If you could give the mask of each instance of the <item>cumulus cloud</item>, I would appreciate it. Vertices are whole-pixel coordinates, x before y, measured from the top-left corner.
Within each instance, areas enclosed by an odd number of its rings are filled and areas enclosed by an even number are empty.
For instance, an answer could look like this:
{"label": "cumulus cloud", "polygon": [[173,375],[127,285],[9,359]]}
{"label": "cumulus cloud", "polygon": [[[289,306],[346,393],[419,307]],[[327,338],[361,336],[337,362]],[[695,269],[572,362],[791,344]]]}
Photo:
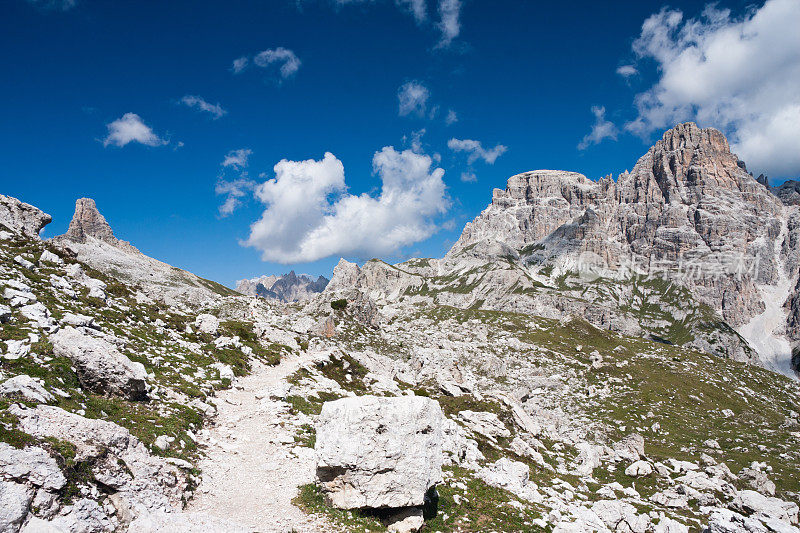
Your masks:
{"label": "cumulus cloud", "polygon": [[235,74],[239,74],[248,68],[251,63],[257,67],[265,69],[275,65],[279,65],[278,72],[281,80],[285,80],[294,76],[298,71],[302,63],[296,54],[292,50],[282,47],[263,50],[251,58],[245,56],[239,57],[232,62],[231,71]]}
{"label": "cumulus cloud", "polygon": [[154,133],[152,129],[143,122],[140,116],[134,113],[126,113],[119,119],[107,124],[108,134],[102,143],[106,147],[112,145],[122,147],[132,142],[135,142],[149,146],[159,146],[167,144],[169,141],[163,139]]}
{"label": "cumulus cloud", "polygon": [[243,56],[233,60],[232,64],[231,69],[234,74],[238,74],[245,70],[249,64],[249,60],[247,56]]}
{"label": "cumulus cloud", "polygon": [[458,116],[456,112],[454,110],[450,109],[447,114],[445,120],[446,125],[451,125],[457,122],[458,120]]}
{"label": "cumulus cloud", "polygon": [[426,21],[427,17],[426,0],[395,0],[397,5],[407,10],[413,15],[416,22],[420,24]]}
{"label": "cumulus cloud", "polygon": [[686,20],[681,11],[664,9],[645,20],[640,35],[632,45],[639,60],[652,60],[658,69],[659,79],[653,86],[634,98],[639,115],[625,127],[629,130],[644,136],[683,120],[696,120],[701,126],[716,126],[727,134],[734,150],[757,172],[766,172],[779,178],[800,173],[800,78],[800,4],[797,0],[768,0],[761,8],[752,9],[740,18],[732,17],[730,10],[707,6],[700,17]]}
{"label": "cumulus cloud", "polygon": [[461,140],[453,138],[448,141],[447,146],[455,152],[464,152],[469,153],[467,163],[471,165],[479,159],[481,159],[488,164],[493,164],[499,156],[507,151],[507,147],[503,145],[499,144],[490,149],[484,149],[479,141],[468,139]]}
{"label": "cumulus cloud", "polygon": [[209,113],[215,120],[220,118],[228,112],[221,107],[220,103],[215,104],[211,104],[199,96],[189,95],[185,95],[180,101],[180,103],[186,106],[200,111]]}
{"label": "cumulus cloud", "polygon": [[427,103],[430,96],[430,92],[428,88],[418,81],[408,81],[399,88],[397,93],[399,106],[398,111],[400,116],[406,116],[410,114],[415,114],[421,117],[426,116]]}
{"label": "cumulus cloud", "polygon": [[301,65],[301,61],[293,51],[283,47],[265,50],[257,54],[253,59],[253,63],[258,66],[264,68],[276,63],[280,64],[280,74],[283,79],[291,78],[299,69]]}
{"label": "cumulus cloud", "polygon": [[227,181],[220,178],[215,188],[215,192],[220,195],[226,195],[225,201],[219,206],[219,213],[221,217],[226,217],[232,214],[242,203],[242,198],[253,191],[257,184],[253,181],[245,177]]}
{"label": "cumulus cloud", "polygon": [[622,65],[616,69],[616,73],[626,79],[637,74],[638,72],[637,68],[633,65]]}
{"label": "cumulus cloud", "polygon": [[472,171],[465,171],[467,172],[462,172],[460,178],[461,181],[467,183],[472,183],[477,182],[477,175]]}
{"label": "cumulus cloud", "polygon": [[441,37],[439,43],[440,48],[449,46],[452,42],[460,33],[460,20],[461,0],[440,0],[438,6],[438,11],[441,19],[437,25],[441,33]]}
{"label": "cumulus cloud", "polygon": [[354,195],[347,192],[343,165],[332,153],[326,153],[321,160],[292,161],[282,160],[274,166],[275,177],[258,186],[254,195],[267,206],[262,217],[252,225],[249,237],[243,244],[260,250],[264,260],[285,263],[314,261],[331,255],[366,257],[395,255],[404,247],[428,238],[439,229],[435,219],[449,208],[443,179],[444,170],[433,167],[431,157],[408,150],[398,152],[392,147],[385,147],[373,156],[373,170],[383,183],[377,197],[366,194]]}
{"label": "cumulus cloud", "polygon": [[236,170],[242,170],[247,167],[249,156],[252,155],[252,150],[248,149],[238,149],[236,150],[232,150],[227,153],[221,165],[223,168],[230,167]]}
{"label": "cumulus cloud", "polygon": [[579,150],[584,150],[593,144],[598,144],[607,138],[616,140],[618,135],[618,129],[615,124],[605,119],[605,107],[599,106],[592,106],[591,111],[595,117],[595,121],[591,129],[590,133],[583,137],[578,146]]}
{"label": "cumulus cloud", "polygon": [[[248,178],[247,168],[252,150],[244,148],[229,151],[225,156],[221,164],[222,171],[219,177],[214,191],[219,195],[226,195],[225,201],[219,208],[219,213],[221,217],[226,217],[233,213],[242,203],[242,198],[254,190],[257,184]],[[234,179],[225,179],[226,170],[237,172],[239,176]]]}

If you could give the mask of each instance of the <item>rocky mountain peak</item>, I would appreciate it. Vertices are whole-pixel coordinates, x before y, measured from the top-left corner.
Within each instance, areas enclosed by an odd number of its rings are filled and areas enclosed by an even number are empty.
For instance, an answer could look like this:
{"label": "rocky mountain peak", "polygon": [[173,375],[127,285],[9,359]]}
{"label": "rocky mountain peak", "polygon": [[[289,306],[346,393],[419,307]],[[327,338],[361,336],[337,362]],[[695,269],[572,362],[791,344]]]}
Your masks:
{"label": "rocky mountain peak", "polygon": [[98,211],[95,201],[90,198],[81,198],[76,201],[76,205],[74,214],[67,231],[62,237],[71,241],[81,243],[86,243],[89,237],[117,246],[120,242],[115,236],[110,226],[102,214]]}

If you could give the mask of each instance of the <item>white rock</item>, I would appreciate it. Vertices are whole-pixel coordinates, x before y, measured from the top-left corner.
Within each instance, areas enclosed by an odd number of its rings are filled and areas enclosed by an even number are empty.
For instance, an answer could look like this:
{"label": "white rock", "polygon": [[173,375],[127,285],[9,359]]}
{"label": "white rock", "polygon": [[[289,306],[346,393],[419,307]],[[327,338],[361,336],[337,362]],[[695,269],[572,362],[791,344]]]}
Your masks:
{"label": "white rock", "polygon": [[61,324],[70,326],[81,327],[94,327],[94,318],[86,315],[70,313],[66,313],[61,320]]}
{"label": "white rock", "polygon": [[229,365],[222,363],[214,363],[209,366],[218,370],[221,379],[226,379],[232,381],[234,381],[236,377],[233,370]]}
{"label": "white rock", "polygon": [[478,477],[489,485],[507,490],[523,499],[536,503],[540,503],[544,498],[539,494],[537,485],[530,480],[530,468],[525,464],[518,461],[514,461],[504,457],[482,469],[478,473]]}
{"label": "white rock", "polygon": [[653,471],[653,467],[649,463],[645,461],[640,460],[633,463],[626,468],[625,473],[627,475],[630,477],[642,477],[650,475]]}
{"label": "white rock", "polygon": [[33,485],[52,491],[60,490],[66,484],[66,480],[54,459],[42,448],[31,446],[21,449],[15,448],[5,443],[0,443],[0,475],[17,480],[24,480]]}
{"label": "white rock", "polygon": [[6,350],[2,357],[9,360],[15,360],[28,354],[31,346],[26,340],[8,340],[4,341],[6,345]]}
{"label": "white rock", "polygon": [[28,509],[33,498],[34,492],[24,485],[7,481],[0,481],[0,532],[5,533],[16,533],[19,529],[28,513]]}
{"label": "white rock", "polygon": [[593,445],[587,442],[579,442],[576,446],[579,452],[575,460],[575,464],[574,471],[575,475],[582,477],[591,475],[595,468],[600,467],[603,451],[602,447]]}
{"label": "white rock", "polygon": [[627,533],[645,533],[650,522],[650,518],[646,515],[638,515],[634,506],[628,503],[617,500],[600,500],[592,505],[591,509],[603,522],[611,531]]}
{"label": "white rock", "polygon": [[13,258],[13,261],[24,268],[29,269],[29,270],[34,269],[35,265],[35,264],[21,256],[22,255],[18,255]]}
{"label": "white rock", "polygon": [[328,499],[334,506],[342,508],[397,508],[423,505],[426,492],[441,481],[442,445],[442,425],[444,416],[437,402],[425,397],[414,396],[392,397],[359,396],[324,403],[316,427],[317,479]]}
{"label": "white rock", "polygon": [[25,374],[21,374],[8,379],[0,384],[0,395],[5,396],[18,395],[28,401],[40,403],[47,403],[55,399],[42,385],[38,380]]}
{"label": "white rock", "polygon": [[196,317],[194,324],[198,331],[202,333],[210,334],[214,335],[217,333],[219,326],[219,319],[213,315],[207,314],[201,314]]}
{"label": "white rock", "polygon": [[386,530],[397,533],[412,533],[418,531],[424,524],[423,510],[419,507],[410,507],[402,510],[398,513],[394,514],[388,518],[389,525]]}
{"label": "white rock", "polygon": [[49,331],[55,327],[55,323],[51,318],[49,310],[40,302],[35,302],[35,303],[24,306],[20,308],[20,313],[41,328]]}
{"label": "white rock", "polygon": [[774,497],[769,497],[752,490],[743,490],[737,492],[735,497],[730,506],[733,510],[747,514],[754,514],[760,517],[772,518],[787,522],[791,524],[797,524],[798,520],[798,505],[794,503],[784,501]]}
{"label": "white rock", "polygon": [[511,433],[495,413],[487,412],[477,412],[469,410],[465,410],[458,413],[458,420],[464,423],[470,429],[476,433],[480,434],[493,440],[497,437],[510,437]]}
{"label": "white rock", "polygon": [[[94,458],[105,457],[108,461],[97,466],[93,475],[109,480],[102,475],[109,465],[123,463],[129,476],[124,486],[116,488],[118,496],[126,501],[135,511],[181,509],[185,480],[184,475],[176,468],[160,458],[152,456],[144,445],[127,430],[111,422],[95,419],[89,419],[53,406],[40,405],[35,408],[26,408],[13,403],[7,411],[19,419],[18,429],[37,437],[52,437],[69,442],[76,446],[76,455],[81,458]],[[94,508],[88,503],[81,506],[71,518],[67,517],[65,521],[76,519],[86,515],[93,521],[96,517]]]}
{"label": "white rock", "polygon": [[71,327],[66,327],[50,337],[55,355],[67,357],[73,361],[82,385],[96,392],[117,394],[135,400],[145,398],[147,389],[147,372],[141,363],[131,361],[107,341],[88,336]]}
{"label": "white rock", "polygon": [[58,265],[62,265],[64,262],[60,257],[49,250],[44,250],[41,255],[39,261],[42,262],[47,262]]}

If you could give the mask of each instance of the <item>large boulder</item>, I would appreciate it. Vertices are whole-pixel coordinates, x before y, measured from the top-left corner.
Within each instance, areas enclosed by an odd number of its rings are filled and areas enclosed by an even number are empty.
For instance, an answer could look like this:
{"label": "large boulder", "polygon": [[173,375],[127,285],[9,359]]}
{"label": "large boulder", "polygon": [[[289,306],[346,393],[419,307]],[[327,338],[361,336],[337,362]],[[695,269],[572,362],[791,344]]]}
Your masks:
{"label": "large boulder", "polygon": [[50,337],[55,356],[68,357],[75,365],[81,385],[95,392],[113,394],[135,400],[146,398],[147,389],[147,372],[141,363],[133,362],[107,341],[87,335],[72,327],[66,327]]}
{"label": "large boulder", "polygon": [[427,492],[441,481],[443,414],[438,402],[425,397],[389,397],[359,396],[324,403],[316,428],[317,480],[329,502],[338,508],[394,508],[423,506]]}
{"label": "large boulder", "polygon": [[32,239],[39,240],[39,233],[47,224],[51,222],[52,217],[33,206],[8,196],[0,195],[0,229],[5,228],[13,233]]}

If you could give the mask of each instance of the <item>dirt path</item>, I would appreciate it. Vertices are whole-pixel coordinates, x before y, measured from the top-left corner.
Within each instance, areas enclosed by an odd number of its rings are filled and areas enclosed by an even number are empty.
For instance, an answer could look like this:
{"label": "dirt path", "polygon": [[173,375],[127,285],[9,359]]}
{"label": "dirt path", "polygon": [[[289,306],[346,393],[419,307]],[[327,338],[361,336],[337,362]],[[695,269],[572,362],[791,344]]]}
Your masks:
{"label": "dirt path", "polygon": [[200,464],[203,482],[186,510],[201,512],[238,523],[256,532],[319,531],[334,530],[320,518],[306,515],[291,503],[297,492],[297,487],[314,481],[314,450],[294,445],[294,437],[297,420],[289,414],[286,403],[270,399],[268,392],[282,386],[284,380],[302,365],[312,360],[313,356],[304,353],[296,357],[288,358],[275,367],[260,365],[254,367],[250,375],[237,380],[235,387],[220,394],[217,401],[218,413],[215,426],[201,436],[200,443],[208,446],[207,456]]}

